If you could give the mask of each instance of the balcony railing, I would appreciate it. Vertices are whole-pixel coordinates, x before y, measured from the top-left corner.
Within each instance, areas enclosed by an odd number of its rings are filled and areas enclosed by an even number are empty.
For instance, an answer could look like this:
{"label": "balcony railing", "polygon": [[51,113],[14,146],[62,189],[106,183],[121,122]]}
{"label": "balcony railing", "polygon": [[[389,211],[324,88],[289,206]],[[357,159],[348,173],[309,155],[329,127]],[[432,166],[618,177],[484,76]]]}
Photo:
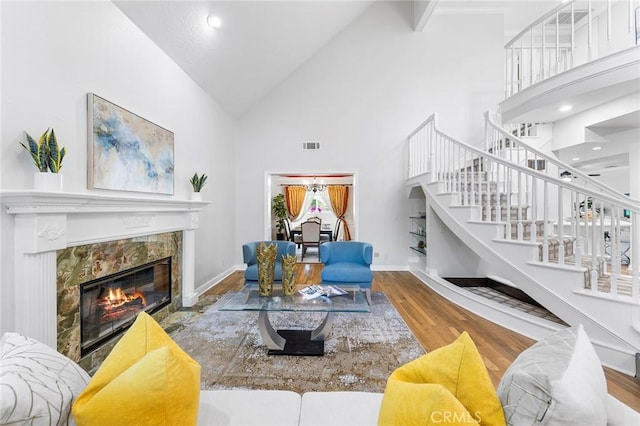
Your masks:
{"label": "balcony railing", "polygon": [[636,20],[637,9],[640,5],[640,0],[569,0],[538,19],[522,31],[505,45],[505,97],[509,97],[535,84],[555,75],[589,62],[637,45]]}

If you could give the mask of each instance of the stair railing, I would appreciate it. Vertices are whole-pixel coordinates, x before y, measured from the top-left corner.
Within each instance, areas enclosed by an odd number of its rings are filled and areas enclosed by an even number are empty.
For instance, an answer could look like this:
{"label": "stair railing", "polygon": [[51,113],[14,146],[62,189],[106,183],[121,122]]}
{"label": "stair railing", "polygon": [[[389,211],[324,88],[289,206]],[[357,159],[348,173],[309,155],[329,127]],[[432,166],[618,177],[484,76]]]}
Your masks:
{"label": "stair railing", "polygon": [[[505,225],[504,239],[537,242],[541,246],[539,258],[526,260],[547,263],[570,264],[568,257],[572,257],[574,265],[585,268],[589,279],[585,286],[593,294],[605,293],[611,297],[628,297],[637,302],[640,295],[638,268],[632,268],[632,276],[621,275],[621,258],[628,255],[631,265],[640,265],[640,250],[633,235],[633,229],[639,229],[640,203],[627,198],[621,199],[595,187],[587,187],[560,179],[555,175],[542,172],[533,168],[478,148],[447,135],[438,129],[435,113],[408,136],[409,147],[408,178],[426,175],[430,183],[438,183],[440,191],[460,194],[458,205],[481,206],[481,220],[485,222],[499,222]],[[611,272],[607,272],[606,262],[611,262]],[[622,243],[628,239],[630,250]],[[606,283],[599,282],[600,277],[606,277]],[[557,252],[550,257],[550,248]],[[624,220],[627,212],[631,219]]]}
{"label": "stair railing", "polygon": [[562,173],[575,184],[611,195],[624,200],[629,199],[625,194],[615,189],[562,161],[553,155],[548,154],[534,147],[524,140],[498,125],[491,117],[491,112],[487,111],[484,115],[485,119],[485,149],[489,152],[500,156],[511,161],[522,162],[521,164],[528,164],[535,165],[537,169],[542,169],[549,173],[557,173],[557,177]]}
{"label": "stair railing", "polygon": [[511,96],[543,80],[583,64],[629,48],[636,45],[634,9],[638,6],[637,0],[614,1],[610,0],[568,0],[535,21],[523,30],[505,45],[505,72],[506,78],[505,97]]}

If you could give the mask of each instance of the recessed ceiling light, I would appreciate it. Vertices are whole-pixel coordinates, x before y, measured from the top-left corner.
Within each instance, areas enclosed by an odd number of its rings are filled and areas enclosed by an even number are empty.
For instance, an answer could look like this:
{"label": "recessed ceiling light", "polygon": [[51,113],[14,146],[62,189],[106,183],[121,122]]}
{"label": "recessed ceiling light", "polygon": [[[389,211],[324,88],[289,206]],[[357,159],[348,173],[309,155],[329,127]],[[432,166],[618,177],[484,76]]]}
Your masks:
{"label": "recessed ceiling light", "polygon": [[597,150],[601,150],[603,148],[600,146],[596,146],[592,148],[592,150],[597,151]]}
{"label": "recessed ceiling light", "polygon": [[214,15],[209,15],[207,18],[207,25],[213,29],[217,29],[221,27],[222,22],[220,18],[218,16]]}
{"label": "recessed ceiling light", "polygon": [[581,159],[579,157],[575,157],[571,159],[573,160],[571,161],[577,161]]}
{"label": "recessed ceiling light", "polygon": [[560,113],[561,112],[566,112],[571,110],[572,108],[572,106],[570,105],[564,105],[559,108]]}

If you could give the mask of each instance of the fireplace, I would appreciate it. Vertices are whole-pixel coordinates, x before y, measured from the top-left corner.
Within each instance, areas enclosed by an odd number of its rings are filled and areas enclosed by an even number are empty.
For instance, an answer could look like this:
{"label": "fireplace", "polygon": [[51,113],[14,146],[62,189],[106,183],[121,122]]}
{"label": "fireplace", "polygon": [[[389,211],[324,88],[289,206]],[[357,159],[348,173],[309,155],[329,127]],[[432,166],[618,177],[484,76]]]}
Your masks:
{"label": "fireplace", "polygon": [[[0,202],[6,213],[13,217],[12,238],[6,239],[8,246],[3,248],[3,276],[13,283],[13,288],[7,288],[7,300],[11,298],[13,303],[4,302],[2,306],[2,325],[6,328],[37,339],[77,362],[87,371],[95,371],[118,341],[118,336],[104,341],[101,347],[89,352],[87,344],[82,345],[81,316],[81,285],[112,274],[116,274],[169,257],[171,258],[171,302],[153,313],[154,319],[161,321],[177,309],[193,306],[209,285],[195,289],[195,244],[200,212],[210,203],[205,201],[182,200],[177,198],[158,198],[92,193],[50,193],[28,190],[24,191],[0,191]],[[110,324],[109,328],[127,327],[124,320],[122,324]]]}
{"label": "fireplace", "polygon": [[151,314],[171,303],[171,256],[153,262],[81,284],[80,289],[80,321],[81,339],[80,344],[81,356],[84,356],[100,346],[106,341],[126,330],[136,318],[137,314],[143,311]]}

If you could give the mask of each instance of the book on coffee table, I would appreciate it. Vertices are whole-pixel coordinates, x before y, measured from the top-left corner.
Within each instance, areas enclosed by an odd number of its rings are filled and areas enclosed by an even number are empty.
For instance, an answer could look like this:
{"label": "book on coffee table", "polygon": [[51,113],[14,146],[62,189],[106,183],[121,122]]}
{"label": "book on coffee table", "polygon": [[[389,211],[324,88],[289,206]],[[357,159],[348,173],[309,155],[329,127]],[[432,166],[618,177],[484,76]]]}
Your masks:
{"label": "book on coffee table", "polygon": [[310,285],[299,290],[300,295],[301,293],[305,299],[314,299],[321,296],[330,297],[339,296],[347,294],[347,292],[339,287],[332,285]]}

